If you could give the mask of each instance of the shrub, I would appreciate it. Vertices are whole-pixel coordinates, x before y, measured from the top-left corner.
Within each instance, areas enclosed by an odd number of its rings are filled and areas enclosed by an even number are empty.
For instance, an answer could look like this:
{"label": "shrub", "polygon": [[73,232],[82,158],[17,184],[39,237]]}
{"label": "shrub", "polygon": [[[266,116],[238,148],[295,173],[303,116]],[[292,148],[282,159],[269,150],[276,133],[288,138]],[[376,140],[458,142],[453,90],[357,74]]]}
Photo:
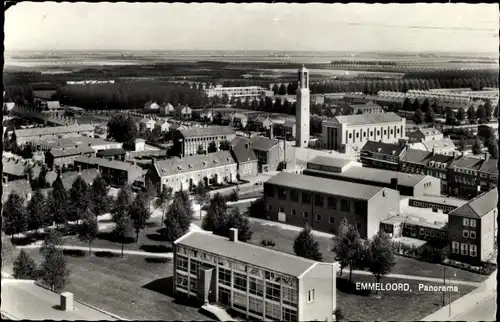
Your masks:
{"label": "shrub", "polygon": [[14,276],[16,279],[20,279],[31,280],[37,278],[37,267],[35,262],[29,255],[25,250],[21,250],[19,254],[14,262],[13,266]]}
{"label": "shrub", "polygon": [[261,245],[265,247],[272,247],[276,246],[275,242],[273,241],[275,240],[269,239],[264,239],[266,240],[262,240]]}

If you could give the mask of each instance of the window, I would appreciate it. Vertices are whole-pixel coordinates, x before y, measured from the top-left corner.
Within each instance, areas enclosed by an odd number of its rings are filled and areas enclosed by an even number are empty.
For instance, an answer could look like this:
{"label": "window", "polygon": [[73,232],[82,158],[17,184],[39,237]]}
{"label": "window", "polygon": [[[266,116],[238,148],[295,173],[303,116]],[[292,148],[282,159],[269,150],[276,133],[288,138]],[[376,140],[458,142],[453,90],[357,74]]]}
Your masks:
{"label": "window", "polygon": [[296,210],[294,209],[291,210],[291,215],[294,216],[296,215]]}
{"label": "window", "polygon": [[348,200],[343,199],[342,201],[341,199],[341,211],[346,212],[350,212],[350,201]]}
{"label": "window", "polygon": [[475,245],[469,245],[470,247],[470,256],[475,257],[477,257],[477,246]]}
{"label": "window", "polygon": [[187,276],[181,275],[182,274],[177,274],[177,278],[176,283],[177,288],[182,289],[187,291],[188,281],[188,280]]}
{"label": "window", "polygon": [[362,226],[361,222],[356,222],[356,228],[359,232],[361,230]]}
{"label": "window", "polygon": [[349,139],[352,139],[352,133],[349,133]]}
{"label": "window", "polygon": [[242,294],[241,294],[238,292],[233,292],[233,307],[241,310],[246,311],[247,303],[246,295]]}
{"label": "window", "polygon": [[354,206],[355,208],[355,213],[358,214],[362,215],[364,212],[364,203],[362,202],[355,202]]}
{"label": "window", "polygon": [[370,131],[370,136],[373,136],[374,132],[372,131]]}
{"label": "window", "polygon": [[267,319],[280,321],[281,319],[281,312],[280,305],[269,303],[266,302],[265,305],[265,316]]}
{"label": "window", "polygon": [[198,286],[197,285],[197,279],[196,279],[192,277],[191,277],[189,281],[189,288],[190,292],[197,293]]}
{"label": "window", "polygon": [[293,322],[297,321],[297,315],[296,311],[285,307],[283,307],[283,316],[282,320],[285,321]]}
{"label": "window", "polygon": [[297,293],[296,289],[287,287],[283,287],[282,289],[283,295],[283,303],[290,306],[295,307],[297,304]]}
{"label": "window", "polygon": [[268,299],[276,302],[280,302],[281,294],[280,285],[269,282],[267,282],[266,285],[266,299]]}
{"label": "window", "polygon": [[384,132],[384,135],[387,135],[387,130],[384,130],[383,134]]}
{"label": "window", "polygon": [[377,135],[380,136],[380,130],[377,130]]}
{"label": "window", "polygon": [[262,316],[264,312],[264,304],[262,300],[260,299],[256,299],[252,297],[249,297],[249,313],[256,314],[254,315]]}
{"label": "window", "polygon": [[298,192],[295,190],[291,190],[290,197],[291,201],[293,201],[298,202],[299,196]]}
{"label": "window", "polygon": [[190,274],[197,276],[199,270],[200,264],[200,262],[196,260],[192,259],[190,261]]}
{"label": "window", "polygon": [[306,218],[307,220],[308,216],[308,212],[304,211],[303,214],[303,218]]}
{"label": "window", "polygon": [[474,219],[470,219],[470,223],[469,221],[470,225],[470,227],[471,227],[475,228],[476,226],[476,220]]}
{"label": "window", "polygon": [[468,244],[464,243],[462,243],[461,246],[461,255],[468,255]]}
{"label": "window", "polygon": [[280,188],[278,188],[278,198],[281,200],[286,200],[286,189]]}
{"label": "window", "polygon": [[310,303],[314,301],[314,297],[315,293],[314,294],[314,289],[312,289],[308,291],[307,294],[307,303]]}
{"label": "window", "polygon": [[467,230],[463,230],[463,238],[469,238],[469,231]]}
{"label": "window", "polygon": [[246,274],[242,274],[237,272],[233,272],[233,276],[234,282],[233,287],[236,289],[246,292],[247,290],[247,281]]}
{"label": "window", "polygon": [[368,132],[363,132],[363,137],[366,137],[366,133]]}
{"label": "window", "polygon": [[316,194],[315,197],[315,205],[321,207],[323,207],[323,196],[321,195]]}
{"label": "window", "polygon": [[269,185],[267,185],[266,184],[265,189],[266,196],[270,197],[274,197],[274,187]]}
{"label": "window", "polygon": [[468,218],[464,218],[463,221],[463,226],[467,226],[465,227],[469,226],[469,219]]}
{"label": "window", "polygon": [[471,230],[469,233],[470,239],[476,239],[476,232]]}
{"label": "window", "polygon": [[177,269],[182,271],[187,272],[188,270],[188,259],[183,256],[179,256],[178,254],[177,259]]}
{"label": "window", "polygon": [[223,285],[230,286],[231,286],[231,272],[230,270],[219,267],[219,283]]}
{"label": "window", "polygon": [[279,206],[279,212],[283,212],[282,213],[286,210],[284,210],[284,206]]}
{"label": "window", "polygon": [[356,138],[359,138],[359,133],[360,132],[356,133]]}
{"label": "window", "polygon": [[321,215],[316,215],[316,221],[321,221]]}
{"label": "window", "polygon": [[335,209],[337,208],[337,201],[336,199],[332,197],[328,197],[327,201],[328,203],[328,208]]}
{"label": "window", "polygon": [[430,232],[430,236],[433,237],[434,237],[435,233],[434,234],[434,230],[431,230]]}
{"label": "window", "polygon": [[311,202],[310,198],[311,198],[309,193],[305,192],[302,192],[302,202],[305,204],[310,204]]}
{"label": "window", "polygon": [[457,254],[459,253],[459,243],[455,241],[453,241],[452,244],[452,253]]}
{"label": "window", "polygon": [[424,228],[420,228],[420,235],[424,235],[425,233]]}
{"label": "window", "polygon": [[249,293],[259,296],[263,296],[264,287],[264,283],[263,280],[253,277],[249,277]]}
{"label": "window", "polygon": [[268,205],[268,211],[272,211],[272,205]]}
{"label": "window", "polygon": [[335,221],[333,216],[331,217],[329,217],[329,222],[330,224],[334,224]]}

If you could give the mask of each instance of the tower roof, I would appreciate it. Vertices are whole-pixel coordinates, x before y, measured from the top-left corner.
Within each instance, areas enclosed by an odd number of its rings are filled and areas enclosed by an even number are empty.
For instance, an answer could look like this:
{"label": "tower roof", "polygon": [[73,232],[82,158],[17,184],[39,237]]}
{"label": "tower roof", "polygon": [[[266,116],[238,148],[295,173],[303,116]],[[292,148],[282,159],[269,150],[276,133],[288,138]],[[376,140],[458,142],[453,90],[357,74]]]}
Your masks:
{"label": "tower roof", "polygon": [[307,67],[306,69],[304,65],[302,65],[302,67],[298,70],[301,72],[308,71]]}

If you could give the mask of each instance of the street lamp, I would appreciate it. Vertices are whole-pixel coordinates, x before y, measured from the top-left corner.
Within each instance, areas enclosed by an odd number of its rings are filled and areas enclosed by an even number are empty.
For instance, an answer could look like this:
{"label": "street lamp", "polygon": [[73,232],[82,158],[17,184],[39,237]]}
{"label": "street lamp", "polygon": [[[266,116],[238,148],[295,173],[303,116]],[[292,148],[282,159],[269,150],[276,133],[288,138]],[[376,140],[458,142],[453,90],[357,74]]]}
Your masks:
{"label": "street lamp", "polygon": [[[452,309],[451,296],[451,287],[450,287],[448,291],[449,293],[449,317],[451,317],[452,311],[451,313]],[[454,271],[454,278],[456,278],[456,271]],[[451,286],[450,279],[449,282],[450,286]]]}

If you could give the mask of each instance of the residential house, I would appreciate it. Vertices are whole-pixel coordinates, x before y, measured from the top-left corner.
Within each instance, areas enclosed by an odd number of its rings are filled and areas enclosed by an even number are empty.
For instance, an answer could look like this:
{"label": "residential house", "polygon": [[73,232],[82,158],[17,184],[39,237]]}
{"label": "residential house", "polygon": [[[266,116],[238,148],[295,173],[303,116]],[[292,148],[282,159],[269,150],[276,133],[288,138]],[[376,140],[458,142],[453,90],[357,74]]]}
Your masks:
{"label": "residential house", "polygon": [[58,148],[54,148],[47,152],[45,158],[47,165],[49,169],[59,168],[63,169],[64,168],[72,167],[75,159],[82,155],[87,157],[94,156],[96,153],[92,147],[88,146],[78,146],[76,147],[72,147],[64,148],[66,147]]}
{"label": "residential house", "polygon": [[169,116],[173,114],[175,109],[170,103],[164,103],[160,105],[159,110],[161,116]]}
{"label": "residential house", "polygon": [[234,113],[232,116],[232,120],[231,125],[242,129],[246,128],[248,121],[248,116],[242,113]]}
{"label": "residential house", "polygon": [[177,149],[182,157],[193,155],[197,153],[200,145],[204,151],[208,151],[209,145],[214,141],[216,145],[218,151],[219,150],[221,141],[227,141],[229,142],[237,135],[234,129],[226,127],[212,126],[207,127],[193,128],[195,127],[178,130],[173,133],[174,149]]}
{"label": "residential house", "polygon": [[48,113],[52,115],[64,115],[66,111],[66,109],[60,105],[59,101],[47,101],[42,112],[43,113]]}
{"label": "residential house", "polygon": [[281,222],[295,226],[302,227],[307,223],[313,229],[329,233],[337,233],[340,222],[345,217],[359,232],[362,239],[370,238],[378,232],[381,220],[399,212],[399,203],[400,195],[398,191],[387,188],[297,174],[282,172],[264,182],[264,200],[267,219],[276,222]]}
{"label": "residential house", "polygon": [[156,124],[157,123],[153,120],[148,118],[143,118],[139,123],[139,130],[142,131],[148,130],[151,131],[153,130]]}
{"label": "residential house", "polygon": [[224,182],[232,182],[236,180],[237,169],[237,165],[229,151],[222,151],[203,155],[195,155],[183,158],[174,158],[163,160],[154,160],[151,170],[147,173],[147,177],[155,186],[159,193],[168,187],[171,187],[174,192],[184,190],[191,190],[201,182],[206,186],[217,184]]}
{"label": "residential house", "polygon": [[444,135],[438,130],[434,128],[419,128],[415,131],[413,131],[407,134],[410,143],[423,142],[427,141],[442,140],[444,139]]}
{"label": "residential house", "polygon": [[359,114],[376,114],[383,113],[385,112],[381,106],[377,104],[370,101],[363,104],[348,104],[348,105],[352,110],[354,115]]}
{"label": "residential house", "polygon": [[273,124],[273,122],[269,116],[260,116],[260,115],[249,121],[250,126],[252,130],[259,132],[262,132],[270,129]]}
{"label": "residential house", "polygon": [[180,106],[175,107],[174,112],[174,117],[181,120],[188,120],[192,119],[192,110],[190,107],[186,106],[178,105]]}
{"label": "residential house", "polygon": [[334,180],[343,181],[389,188],[399,191],[401,195],[410,196],[417,196],[432,195],[437,196],[441,195],[441,186],[440,179],[425,175],[402,173],[397,171],[393,171],[362,167],[349,160],[330,158],[320,156],[315,158],[307,163],[307,168],[303,170],[303,174],[318,177],[336,179]]}
{"label": "residential house", "polygon": [[498,211],[497,205],[498,201],[498,192],[496,188],[474,198],[464,205],[454,210],[449,213],[449,235],[450,258],[474,265],[478,266],[482,263],[487,262],[492,256],[496,248],[497,221]]}
{"label": "residential house", "polygon": [[152,101],[149,101],[145,103],[144,107],[144,111],[147,112],[158,112],[160,108],[160,107],[157,103]]}
{"label": "residential house", "polygon": [[83,136],[92,137],[94,136],[94,125],[90,124],[82,124],[80,125],[77,124],[73,125],[65,126],[45,127],[41,128],[21,129],[15,131],[16,135],[17,141],[18,146],[22,146],[28,143],[36,141],[52,140],[60,138],[77,137]]}
{"label": "residential house", "polygon": [[296,135],[296,124],[295,120],[289,120],[287,119],[282,125],[284,137],[294,139]]}
{"label": "residential house", "polygon": [[97,152],[96,156],[100,158],[104,158],[110,160],[112,160],[125,161],[126,153],[125,149],[120,148],[118,149],[111,149],[101,150]]}
{"label": "residential house", "polygon": [[271,249],[239,241],[237,229],[232,228],[229,239],[206,232],[193,230],[174,242],[174,276],[173,291],[176,297],[187,298],[203,303],[218,303],[223,306],[229,307],[245,316],[247,320],[298,321],[333,321],[333,313],[336,308],[336,279],[338,264],[317,262]]}
{"label": "residential house", "polygon": [[399,163],[400,159],[404,154],[406,150],[406,145],[398,143],[397,144],[372,141],[367,141],[361,149],[360,156],[361,163],[366,167],[376,168],[397,171],[399,170]]}
{"label": "residential house", "polygon": [[405,119],[394,113],[390,112],[389,113],[367,114],[340,116],[336,116],[332,119],[322,121],[322,135],[324,142],[324,148],[344,153],[360,153],[366,142],[371,141],[385,143],[397,143],[405,136]]}
{"label": "residential house", "polygon": [[448,183],[449,187],[449,195],[467,199],[472,199],[481,193],[481,189],[479,171],[485,160],[466,156],[461,156],[452,161],[449,166],[449,178]]}
{"label": "residential house", "polygon": [[250,140],[240,137],[235,137],[231,142],[231,147],[230,152],[237,164],[237,170],[239,175],[241,179],[250,178],[255,178],[258,172],[258,161],[256,156],[251,147]]}
{"label": "residential house", "polygon": [[200,112],[199,113],[199,120],[203,122],[207,122],[211,123],[214,121],[215,115],[216,114],[213,109],[205,109]]}
{"label": "residential house", "polygon": [[163,120],[159,119],[161,120],[157,120],[155,124],[155,129],[159,130],[161,133],[165,133],[168,132],[171,125],[171,124],[166,121],[167,120]]}
{"label": "residential house", "polygon": [[72,148],[82,147],[85,146],[92,147],[96,152],[101,150],[110,149],[115,149],[122,148],[123,143],[111,141],[103,140],[103,139],[84,136],[74,136],[76,137],[59,138],[55,138],[44,140],[36,140],[29,143],[38,150],[46,152],[50,151],[51,149]]}
{"label": "residential house", "polygon": [[100,171],[102,175],[111,185],[117,186],[132,185],[138,178],[142,177],[143,173],[142,168],[134,164],[115,160],[108,160],[103,158],[82,156],[74,160],[74,164],[77,168],[81,166],[81,169],[91,169],[95,168]]}
{"label": "residential house", "polygon": [[283,147],[278,139],[272,139],[264,137],[255,137],[250,139],[250,144],[253,151],[258,160],[259,172],[276,171],[280,166],[284,160],[284,154]]}

